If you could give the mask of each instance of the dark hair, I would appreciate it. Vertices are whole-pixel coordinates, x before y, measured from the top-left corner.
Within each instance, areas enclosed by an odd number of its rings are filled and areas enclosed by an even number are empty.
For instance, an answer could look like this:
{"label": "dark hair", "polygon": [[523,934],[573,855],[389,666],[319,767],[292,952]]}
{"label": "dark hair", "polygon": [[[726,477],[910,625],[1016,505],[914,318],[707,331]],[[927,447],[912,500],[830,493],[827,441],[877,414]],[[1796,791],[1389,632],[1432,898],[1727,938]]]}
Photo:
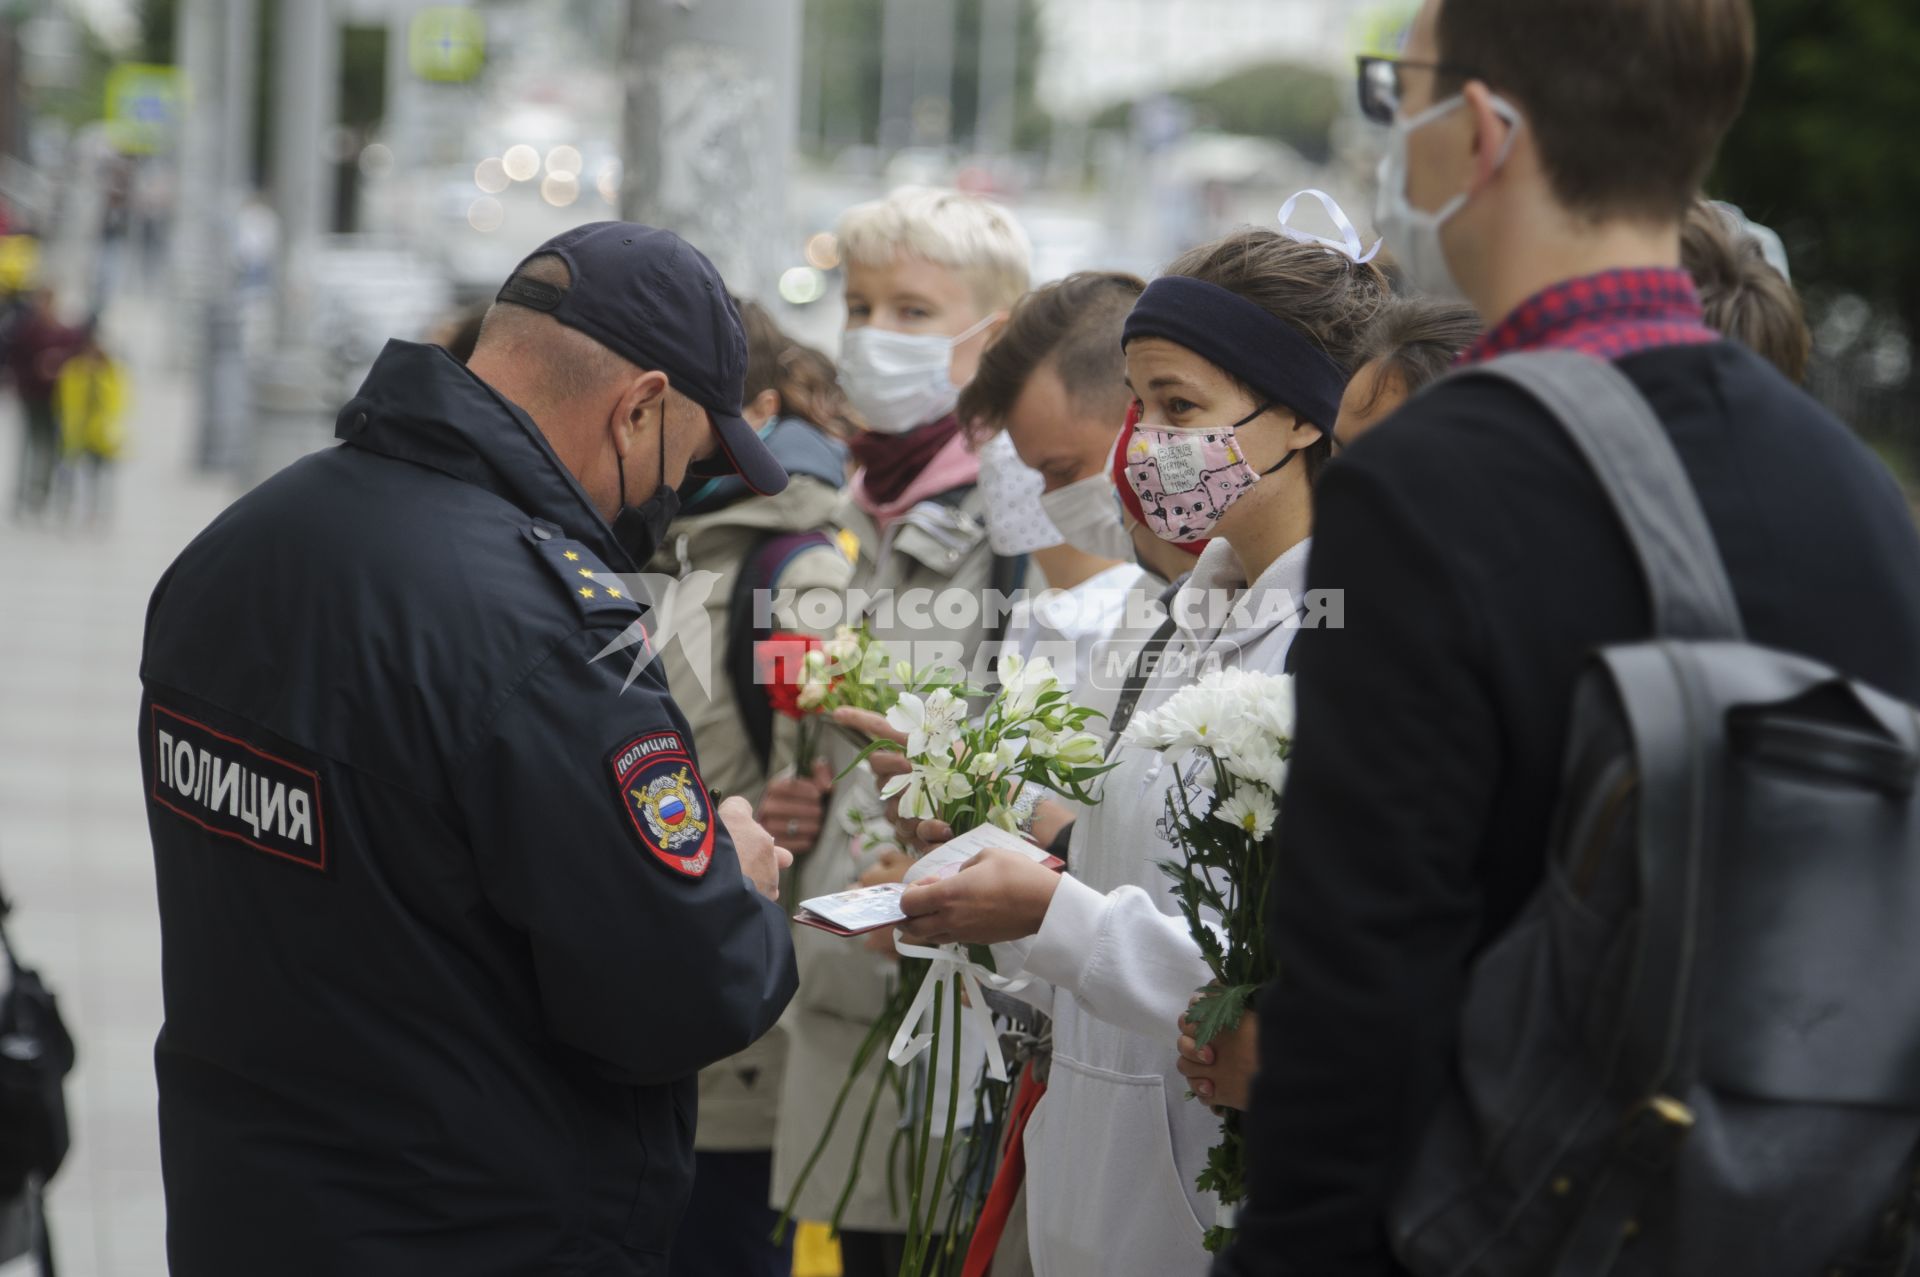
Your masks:
{"label": "dark hair", "polygon": [[831,359],[816,349],[796,342],[789,345],[779,359],[779,378],[775,387],[781,395],[783,413],[808,421],[833,437],[844,441],[855,437],[866,428],[848,406],[845,393],[839,384],[837,367]]}
{"label": "dark hair", "polygon": [[1624,217],[1672,222],[1681,218],[1699,190],[1721,139],[1739,112],[1750,79],[1755,39],[1750,0],[1445,0],[1438,17],[1438,58],[1457,73],[1443,78],[1439,93],[1452,93],[1461,77],[1481,80],[1524,112],[1555,195],[1566,207],[1593,218]]}
{"label": "dark hair", "polygon": [[[1164,273],[1199,279],[1225,289],[1267,310],[1317,345],[1349,376],[1360,367],[1367,334],[1391,296],[1387,277],[1372,264],[1360,264],[1339,253],[1317,245],[1301,243],[1270,229],[1247,228],[1187,252],[1169,265]],[[1305,451],[1306,474],[1313,483],[1333,451],[1332,425],[1326,426],[1323,436]]]}
{"label": "dark hair", "polygon": [[764,308],[756,302],[734,299],[746,340],[747,359],[744,377],[743,403],[749,404],[767,390],[780,390],[782,356],[793,343]]}
{"label": "dark hair", "polygon": [[982,356],[977,373],[961,394],[957,412],[964,423],[997,429],[1008,417],[1038,368],[1051,364],[1074,407],[1090,415],[1110,410],[1117,430],[1125,402],[1125,368],[1120,336],[1127,314],[1147,286],[1141,279],[1124,272],[1079,272],[1029,293],[1014,306],[1002,331]]}
{"label": "dark hair", "polygon": [[[1383,311],[1367,335],[1362,351],[1361,366],[1377,362],[1397,376],[1409,398],[1446,375],[1459,355],[1482,333],[1482,322],[1477,312],[1468,305],[1424,299],[1396,300]],[[1385,389],[1384,378],[1375,378],[1370,396],[1360,411],[1370,414]]]}
{"label": "dark hair", "polygon": [[1700,294],[1707,325],[1759,353],[1795,383],[1804,379],[1811,350],[1811,338],[1800,299],[1790,283],[1766,259],[1761,244],[1717,207],[1702,200],[1695,204],[1682,228],[1681,248],[1682,264],[1691,273]]}

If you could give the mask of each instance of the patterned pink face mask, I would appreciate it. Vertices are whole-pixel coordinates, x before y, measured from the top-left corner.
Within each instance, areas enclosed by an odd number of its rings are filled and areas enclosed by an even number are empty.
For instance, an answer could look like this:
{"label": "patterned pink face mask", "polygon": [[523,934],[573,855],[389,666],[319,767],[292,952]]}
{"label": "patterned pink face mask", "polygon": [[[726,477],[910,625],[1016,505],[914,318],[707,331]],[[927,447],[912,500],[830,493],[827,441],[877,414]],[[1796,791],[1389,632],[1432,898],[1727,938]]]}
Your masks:
{"label": "patterned pink face mask", "polygon": [[[1136,425],[1125,459],[1125,478],[1139,499],[1148,528],[1161,540],[1178,543],[1208,538],[1232,504],[1257,484],[1262,476],[1246,460],[1236,441],[1237,425],[1212,429],[1181,429]],[[1290,452],[1266,474],[1283,467],[1296,453]],[[1265,405],[1244,420],[1252,420],[1270,409]]]}

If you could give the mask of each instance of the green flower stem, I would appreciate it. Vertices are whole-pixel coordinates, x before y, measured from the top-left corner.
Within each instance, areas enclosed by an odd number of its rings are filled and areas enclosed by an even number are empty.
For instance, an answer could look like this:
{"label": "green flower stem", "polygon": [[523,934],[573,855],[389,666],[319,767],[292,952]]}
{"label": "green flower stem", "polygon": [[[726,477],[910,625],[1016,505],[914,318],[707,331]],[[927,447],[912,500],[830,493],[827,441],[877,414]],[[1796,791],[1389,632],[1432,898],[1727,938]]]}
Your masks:
{"label": "green flower stem", "polygon": [[[916,1250],[916,1240],[921,1214],[922,1198],[931,1150],[930,1143],[933,1104],[936,1085],[937,1063],[929,1052],[929,1066],[918,1129],[921,1137],[913,1151],[913,1168],[909,1200],[908,1230],[905,1259],[900,1277],[912,1277],[917,1271],[912,1265]],[[932,1032],[935,1043],[939,1042],[943,1005],[937,995],[933,1000],[933,1019]]]}
{"label": "green flower stem", "polygon": [[[946,1191],[957,1126],[960,1071],[964,1035],[961,1017],[961,981],[956,973],[948,977],[951,993],[952,1015],[949,1025],[952,1040],[950,1081],[945,1131],[936,1174],[932,1182],[933,1192],[928,1202],[924,1220],[916,1207],[900,1277],[923,1277],[933,1239],[933,1226],[939,1215],[942,1192]],[[938,1061],[930,1050],[928,1101],[925,1111],[928,1122],[922,1133],[930,1143],[933,1085]],[[939,1001],[936,995],[935,1040],[937,1050],[940,1028]]]}

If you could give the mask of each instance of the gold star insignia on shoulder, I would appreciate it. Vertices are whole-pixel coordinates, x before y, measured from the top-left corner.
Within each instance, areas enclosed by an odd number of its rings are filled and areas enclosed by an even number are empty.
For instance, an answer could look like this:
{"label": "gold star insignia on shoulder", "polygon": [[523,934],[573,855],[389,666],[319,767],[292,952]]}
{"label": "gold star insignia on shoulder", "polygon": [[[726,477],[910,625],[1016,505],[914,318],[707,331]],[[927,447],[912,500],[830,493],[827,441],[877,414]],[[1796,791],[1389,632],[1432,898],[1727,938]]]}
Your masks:
{"label": "gold star insignia on shoulder", "polygon": [[578,561],[580,557],[579,552],[568,550],[564,552],[563,558],[571,562]]}
{"label": "gold star insignia on shoulder", "polygon": [[581,587],[578,593],[584,598],[590,599],[595,597],[595,590],[589,587]]}
{"label": "gold star insignia on shoulder", "polygon": [[624,597],[621,591],[616,588],[609,587],[605,590],[609,597],[617,599]]}
{"label": "gold star insignia on shoulder", "polygon": [[587,568],[582,568],[578,570],[578,575],[585,578],[594,578],[596,574],[594,570]]}

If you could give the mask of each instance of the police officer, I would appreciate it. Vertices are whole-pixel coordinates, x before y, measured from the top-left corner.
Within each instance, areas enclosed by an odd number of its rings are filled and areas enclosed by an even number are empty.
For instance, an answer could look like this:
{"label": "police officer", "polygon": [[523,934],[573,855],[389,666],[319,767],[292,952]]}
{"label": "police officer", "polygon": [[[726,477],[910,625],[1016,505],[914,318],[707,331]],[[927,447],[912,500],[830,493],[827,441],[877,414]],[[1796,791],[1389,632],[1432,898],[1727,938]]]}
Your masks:
{"label": "police officer", "polygon": [[735,473],[757,492],[779,492],[787,477],[739,415],[745,348],[737,316],[710,262],[673,234],[627,223],[597,223],[561,234],[519,266],[492,308],[469,369],[436,347],[392,342],[338,421],[343,445],[295,464],[235,503],[182,553],[152,595],[146,634],[140,743],[159,887],[166,1019],[156,1049],[171,1268],[187,1277],[532,1277],[536,1274],[647,1276],[662,1270],[691,1177],[696,1070],[741,1050],[772,1026],[795,988],[793,956],[774,884],[787,856],[736,798],[716,808],[679,709],[647,659],[631,580],[676,509],[675,487],[690,473]]}

